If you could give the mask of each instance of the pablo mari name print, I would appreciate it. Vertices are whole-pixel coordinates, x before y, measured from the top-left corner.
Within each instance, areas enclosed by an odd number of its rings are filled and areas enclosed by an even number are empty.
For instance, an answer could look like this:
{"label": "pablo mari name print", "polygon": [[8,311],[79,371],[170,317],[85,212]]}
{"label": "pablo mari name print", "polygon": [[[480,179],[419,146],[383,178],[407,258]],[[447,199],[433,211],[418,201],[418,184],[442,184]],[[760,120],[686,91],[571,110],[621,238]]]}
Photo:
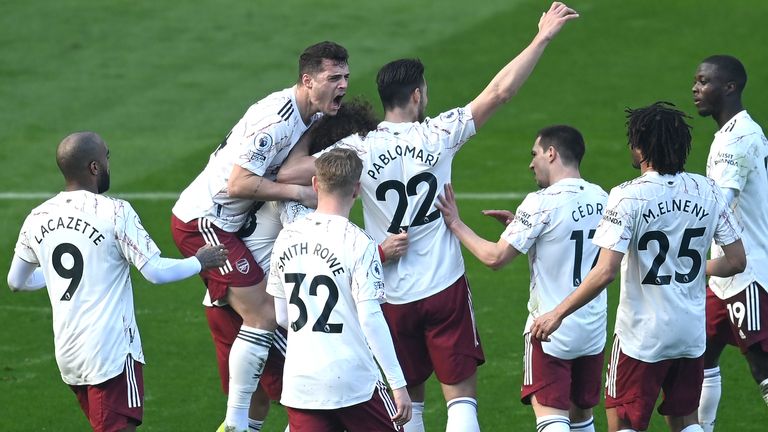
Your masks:
{"label": "pablo mari name print", "polygon": [[373,165],[373,169],[367,170],[367,175],[376,181],[378,175],[389,163],[402,157],[409,157],[414,160],[418,161],[429,166],[434,166],[440,158],[440,152],[434,154],[426,152],[422,149],[416,150],[417,147],[397,145],[394,148],[394,152],[389,149],[382,153],[377,157],[381,164],[374,162]]}
{"label": "pablo mari name print", "polygon": [[340,261],[330,249],[318,243],[314,244],[310,253],[309,242],[302,242],[287,247],[279,258],[277,266],[280,272],[284,271],[285,265],[292,259],[297,256],[304,255],[313,255],[322,259],[328,266],[334,276],[336,276],[344,273],[345,271]]}
{"label": "pablo mari name print", "polygon": [[69,217],[64,217],[52,218],[40,225],[40,231],[39,236],[35,234],[35,239],[38,244],[42,242],[46,235],[53,231],[60,229],[65,229],[77,231],[87,236],[97,247],[101,241],[105,239],[105,236],[99,232],[100,231],[86,221],[79,218]]}

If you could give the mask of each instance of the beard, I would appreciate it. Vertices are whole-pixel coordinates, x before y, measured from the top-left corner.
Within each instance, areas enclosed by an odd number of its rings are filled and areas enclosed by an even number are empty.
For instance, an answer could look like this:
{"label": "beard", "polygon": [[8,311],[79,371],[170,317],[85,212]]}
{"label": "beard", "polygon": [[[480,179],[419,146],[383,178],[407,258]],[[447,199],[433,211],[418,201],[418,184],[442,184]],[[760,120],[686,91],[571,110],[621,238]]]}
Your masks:
{"label": "beard", "polygon": [[110,185],[110,176],[108,171],[103,171],[103,174],[98,178],[97,185],[97,194],[101,194],[105,192],[109,189]]}

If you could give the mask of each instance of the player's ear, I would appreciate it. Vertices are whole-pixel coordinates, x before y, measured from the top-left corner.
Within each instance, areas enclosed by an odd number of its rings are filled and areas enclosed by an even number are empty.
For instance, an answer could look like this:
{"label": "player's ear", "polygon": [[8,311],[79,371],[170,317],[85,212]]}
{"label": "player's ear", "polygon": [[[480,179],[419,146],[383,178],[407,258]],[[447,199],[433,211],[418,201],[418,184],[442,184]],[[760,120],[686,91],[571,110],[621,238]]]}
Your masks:
{"label": "player's ear", "polygon": [[303,75],[302,73],[301,81],[305,88],[311,89],[313,85],[313,79],[309,74],[305,73]]}
{"label": "player's ear", "polygon": [[413,91],[411,95],[412,102],[417,105],[420,103],[421,99],[423,96],[420,88],[416,87]]}
{"label": "player's ear", "polygon": [[360,181],[357,181],[355,184],[353,191],[353,199],[356,199],[360,194],[361,185]]}
{"label": "player's ear", "polygon": [[557,152],[554,146],[549,146],[546,151],[548,161],[550,162],[554,161],[555,157],[557,154]]}
{"label": "player's ear", "polygon": [[737,91],[737,86],[735,82],[734,81],[730,81],[725,84],[725,95],[729,95]]}
{"label": "player's ear", "polygon": [[313,176],[311,180],[313,190],[314,190],[316,194],[318,191],[318,183],[317,176]]}
{"label": "player's ear", "polygon": [[88,165],[88,168],[91,175],[96,175],[99,173],[100,167],[97,161],[90,161]]}

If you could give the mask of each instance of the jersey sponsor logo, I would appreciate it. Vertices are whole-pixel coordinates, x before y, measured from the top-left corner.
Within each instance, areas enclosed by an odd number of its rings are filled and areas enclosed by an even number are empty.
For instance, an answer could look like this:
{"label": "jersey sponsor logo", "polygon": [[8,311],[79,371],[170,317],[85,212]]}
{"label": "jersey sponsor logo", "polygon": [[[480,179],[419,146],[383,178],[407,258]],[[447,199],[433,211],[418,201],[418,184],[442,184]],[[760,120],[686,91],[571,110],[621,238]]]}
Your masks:
{"label": "jersey sponsor logo", "polygon": [[249,150],[243,158],[248,162],[253,162],[260,167],[263,165],[266,160],[266,156],[259,151]]}
{"label": "jersey sponsor logo", "polygon": [[244,258],[240,258],[236,263],[236,268],[243,274],[247,274],[249,271],[250,267],[249,262]]}

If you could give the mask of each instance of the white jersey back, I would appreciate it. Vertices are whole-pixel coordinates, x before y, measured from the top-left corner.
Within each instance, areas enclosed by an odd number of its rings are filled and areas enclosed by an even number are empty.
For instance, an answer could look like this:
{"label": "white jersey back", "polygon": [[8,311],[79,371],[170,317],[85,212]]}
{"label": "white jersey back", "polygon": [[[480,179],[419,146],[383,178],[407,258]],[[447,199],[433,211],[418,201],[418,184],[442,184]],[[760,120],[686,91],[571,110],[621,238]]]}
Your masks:
{"label": "white jersey back", "polygon": [[621,291],[616,320],[616,333],[620,337],[622,351],[633,358],[647,362],[683,357],[694,358],[703,354],[705,347],[705,277],[706,253],[712,240],[722,245],[738,241],[737,223],[717,186],[711,179],[695,174],[660,175],[650,170],[640,177],[613,188],[609,195],[608,204],[594,238],[595,245],[625,254],[621,267]]}
{"label": "white jersey back", "polygon": [[[592,242],[596,227],[600,220],[607,201],[607,193],[601,188],[582,179],[567,178],[539,191],[529,194],[517,209],[514,220],[509,224],[501,237],[521,253],[527,253],[530,267],[530,296],[528,304],[529,316],[524,330],[527,334],[534,318],[553,309],[579,286],[596,261],[598,249]],[[593,300],[566,318],[556,332],[550,336],[550,342],[542,342],[544,353],[563,359],[569,359],[596,354],[603,351],[606,337],[607,295],[604,290]]]}
{"label": "white jersey back", "polygon": [[376,243],[360,229],[343,217],[317,213],[313,213],[283,229],[275,242],[266,292],[276,297],[288,299],[290,325],[283,379],[282,404],[290,407],[308,409],[333,409],[349,406],[369,400],[381,375],[368,346],[357,315],[357,303],[372,300],[385,301],[381,266]]}
{"label": "white jersey back", "polygon": [[[710,287],[717,296],[723,299],[730,297],[744,290],[752,282],[757,281],[764,289],[768,290],[768,225],[768,206],[766,202],[768,195],[768,141],[759,125],[753,121],[746,111],[741,111],[723,126],[716,134],[710,150],[707,162],[707,176],[711,178],[722,188],[731,188],[740,192],[732,205],[735,216],[744,229],[741,236],[748,257],[746,271],[729,278],[710,277]],[[712,257],[718,257],[723,255],[721,248],[713,244],[712,249]]]}
{"label": "white jersey back", "polygon": [[476,131],[469,106],[444,112],[434,119],[427,118],[423,123],[403,123],[381,122],[376,130],[361,138],[357,135],[346,138],[335,146],[354,148],[363,161],[362,186],[363,211],[366,231],[380,244],[390,234],[406,230],[410,238],[407,254],[388,265],[385,274],[388,303],[400,304],[419,300],[439,292],[454,283],[465,271],[459,241],[442,222],[440,212],[434,206],[437,195],[442,192],[445,184],[451,182],[451,165],[454,155]]}
{"label": "white jersey back", "polygon": [[15,250],[22,260],[40,265],[43,271],[52,308],[56,360],[65,383],[72,385],[98,384],[122,373],[127,354],[143,364],[144,358],[139,333],[135,318],[129,263],[139,268],[160,251],[142,226],[138,216],[128,202],[84,191],[60,193],[34,209],[25,220]]}
{"label": "white jersey back", "polygon": [[[274,181],[278,170],[292,148],[308,127],[301,118],[295,99],[295,88],[288,88],[270,95],[251,106],[227,136],[223,143],[212,153],[205,168],[189,186],[184,190],[173,208],[173,214],[186,223],[197,218],[206,218],[224,231],[235,232],[241,228],[254,204],[254,200],[228,197],[227,182],[234,166],[238,165],[255,174]],[[322,115],[315,114],[313,121]]]}

